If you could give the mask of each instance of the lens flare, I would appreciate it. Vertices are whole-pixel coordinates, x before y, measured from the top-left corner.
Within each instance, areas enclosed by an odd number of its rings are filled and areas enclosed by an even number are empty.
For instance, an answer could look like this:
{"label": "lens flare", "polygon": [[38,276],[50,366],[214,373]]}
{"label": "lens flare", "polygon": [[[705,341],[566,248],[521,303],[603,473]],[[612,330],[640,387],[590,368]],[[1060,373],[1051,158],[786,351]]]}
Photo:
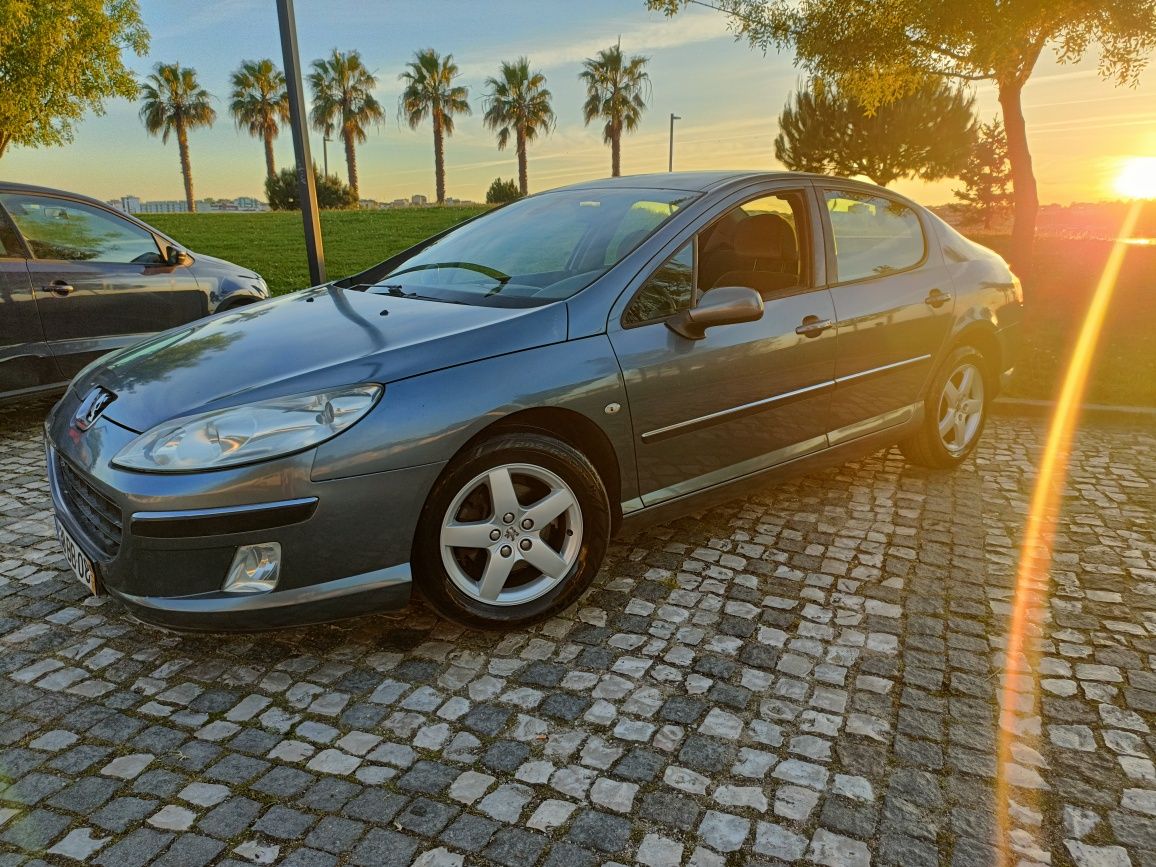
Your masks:
{"label": "lens flare", "polygon": [[[1127,213],[1097,285],[1077,339],[1052,419],[1041,459],[1022,541],[1014,589],[1013,605],[1005,656],[1001,695],[996,797],[998,848],[1002,865],[1016,860],[1010,845],[1011,788],[1024,778],[1012,752],[1021,728],[1016,711],[1025,707],[1020,702],[1021,676],[1036,670],[1037,647],[1030,639],[1040,631],[1035,616],[1046,603],[1053,541],[1068,469],[1070,448],[1079,415],[1081,400],[1109,305],[1128,246],[1125,240],[1133,233],[1144,203],[1134,200]],[[1036,696],[1030,696],[1033,708]]]}

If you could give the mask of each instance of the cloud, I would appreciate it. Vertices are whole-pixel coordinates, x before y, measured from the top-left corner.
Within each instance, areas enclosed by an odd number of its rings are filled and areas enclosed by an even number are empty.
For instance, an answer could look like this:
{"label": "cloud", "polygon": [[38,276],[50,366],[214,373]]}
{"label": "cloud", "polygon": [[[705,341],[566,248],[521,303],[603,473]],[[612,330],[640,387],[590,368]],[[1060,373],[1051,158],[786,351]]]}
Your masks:
{"label": "cloud", "polygon": [[[619,32],[608,32],[604,24],[579,36],[537,45],[529,55],[534,66],[545,69],[577,64],[620,39],[624,52],[631,54],[644,53],[685,46],[731,36],[727,29],[725,17],[713,12],[692,9],[669,19],[660,17],[630,25]],[[507,53],[474,58],[462,65],[462,72],[473,76],[489,75],[502,60],[509,59]]]}

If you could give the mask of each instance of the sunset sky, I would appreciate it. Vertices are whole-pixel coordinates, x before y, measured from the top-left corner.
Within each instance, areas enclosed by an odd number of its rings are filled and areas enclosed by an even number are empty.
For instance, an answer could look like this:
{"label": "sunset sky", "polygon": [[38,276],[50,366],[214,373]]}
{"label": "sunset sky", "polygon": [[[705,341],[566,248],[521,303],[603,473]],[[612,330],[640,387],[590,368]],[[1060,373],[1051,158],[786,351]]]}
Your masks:
{"label": "sunset sky", "polygon": [[[609,154],[596,127],[583,127],[580,111],[583,94],[577,76],[582,59],[621,37],[624,52],[648,54],[653,91],[641,129],[623,143],[624,174],[666,170],[669,113],[684,117],[676,126],[675,169],[781,169],[772,153],[778,114],[800,76],[790,55],[764,55],[732,40],[721,15],[697,7],[670,20],[646,10],[643,0],[585,0],[581,3],[453,0],[366,2],[362,0],[296,0],[302,60],[307,63],[335,48],[358,49],[376,75],[388,118],[358,151],[362,196],[384,200],[433,193],[432,136],[428,126],[413,132],[397,123],[398,74],[415,49],[426,47],[453,53],[471,90],[474,115],[457,120],[457,132],[447,145],[447,195],[479,201],[493,177],[517,175],[513,150],[499,152],[481,120],[482,85],[502,60],[524,54],[546,74],[558,117],[556,132],[531,148],[529,168],[532,191],[609,174]],[[1059,66],[1048,55],[1024,93],[1025,108],[1042,201],[1064,203],[1113,198],[1112,181],[1128,157],[1156,155],[1156,69],[1149,69],[1135,88],[1120,88],[1098,78],[1093,57],[1077,65]],[[159,61],[192,65],[217,99],[218,121],[212,129],[192,132],[190,140],[197,197],[264,196],[261,143],[236,130],[227,112],[228,75],[242,59],[281,58],[273,0],[203,0],[196,4],[141,0],[142,13],[153,38],[148,57],[127,60],[142,75]],[[177,199],[183,195],[175,140],[166,145],[146,135],[133,103],[116,99],[103,117],[87,117],[70,147],[38,150],[12,148],[0,161],[0,177],[70,189],[107,199],[131,193],[146,199]],[[894,187],[932,205],[950,200],[951,181],[929,184],[899,181]],[[985,120],[998,111],[992,86],[977,89],[977,110]],[[285,133],[275,147],[279,164],[290,165],[293,149]],[[329,147],[330,170],[345,175],[340,143]],[[322,161],[321,136],[313,134],[312,145],[319,166]]]}

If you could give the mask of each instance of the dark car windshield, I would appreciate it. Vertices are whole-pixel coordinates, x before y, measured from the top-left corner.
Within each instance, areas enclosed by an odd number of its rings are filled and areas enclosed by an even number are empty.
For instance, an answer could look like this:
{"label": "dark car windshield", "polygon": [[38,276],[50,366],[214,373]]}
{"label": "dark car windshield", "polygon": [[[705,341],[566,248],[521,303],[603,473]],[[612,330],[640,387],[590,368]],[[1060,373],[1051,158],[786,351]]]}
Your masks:
{"label": "dark car windshield", "polygon": [[613,266],[694,197],[686,191],[618,188],[556,191],[523,199],[461,226],[380,278],[368,291],[492,306],[537,306],[572,296]]}

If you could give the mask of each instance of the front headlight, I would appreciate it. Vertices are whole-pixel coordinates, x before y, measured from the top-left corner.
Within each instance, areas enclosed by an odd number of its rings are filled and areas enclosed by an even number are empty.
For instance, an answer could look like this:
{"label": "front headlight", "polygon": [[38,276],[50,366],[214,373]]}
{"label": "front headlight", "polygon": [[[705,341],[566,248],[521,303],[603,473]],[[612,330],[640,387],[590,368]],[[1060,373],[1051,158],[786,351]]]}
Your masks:
{"label": "front headlight", "polygon": [[122,468],[155,472],[182,472],[222,468],[261,461],[303,450],[326,441],[354,424],[369,412],[384,390],[378,384],[365,384],[309,394],[292,396],[218,410],[165,422],[140,435],[117,454],[111,463]]}

